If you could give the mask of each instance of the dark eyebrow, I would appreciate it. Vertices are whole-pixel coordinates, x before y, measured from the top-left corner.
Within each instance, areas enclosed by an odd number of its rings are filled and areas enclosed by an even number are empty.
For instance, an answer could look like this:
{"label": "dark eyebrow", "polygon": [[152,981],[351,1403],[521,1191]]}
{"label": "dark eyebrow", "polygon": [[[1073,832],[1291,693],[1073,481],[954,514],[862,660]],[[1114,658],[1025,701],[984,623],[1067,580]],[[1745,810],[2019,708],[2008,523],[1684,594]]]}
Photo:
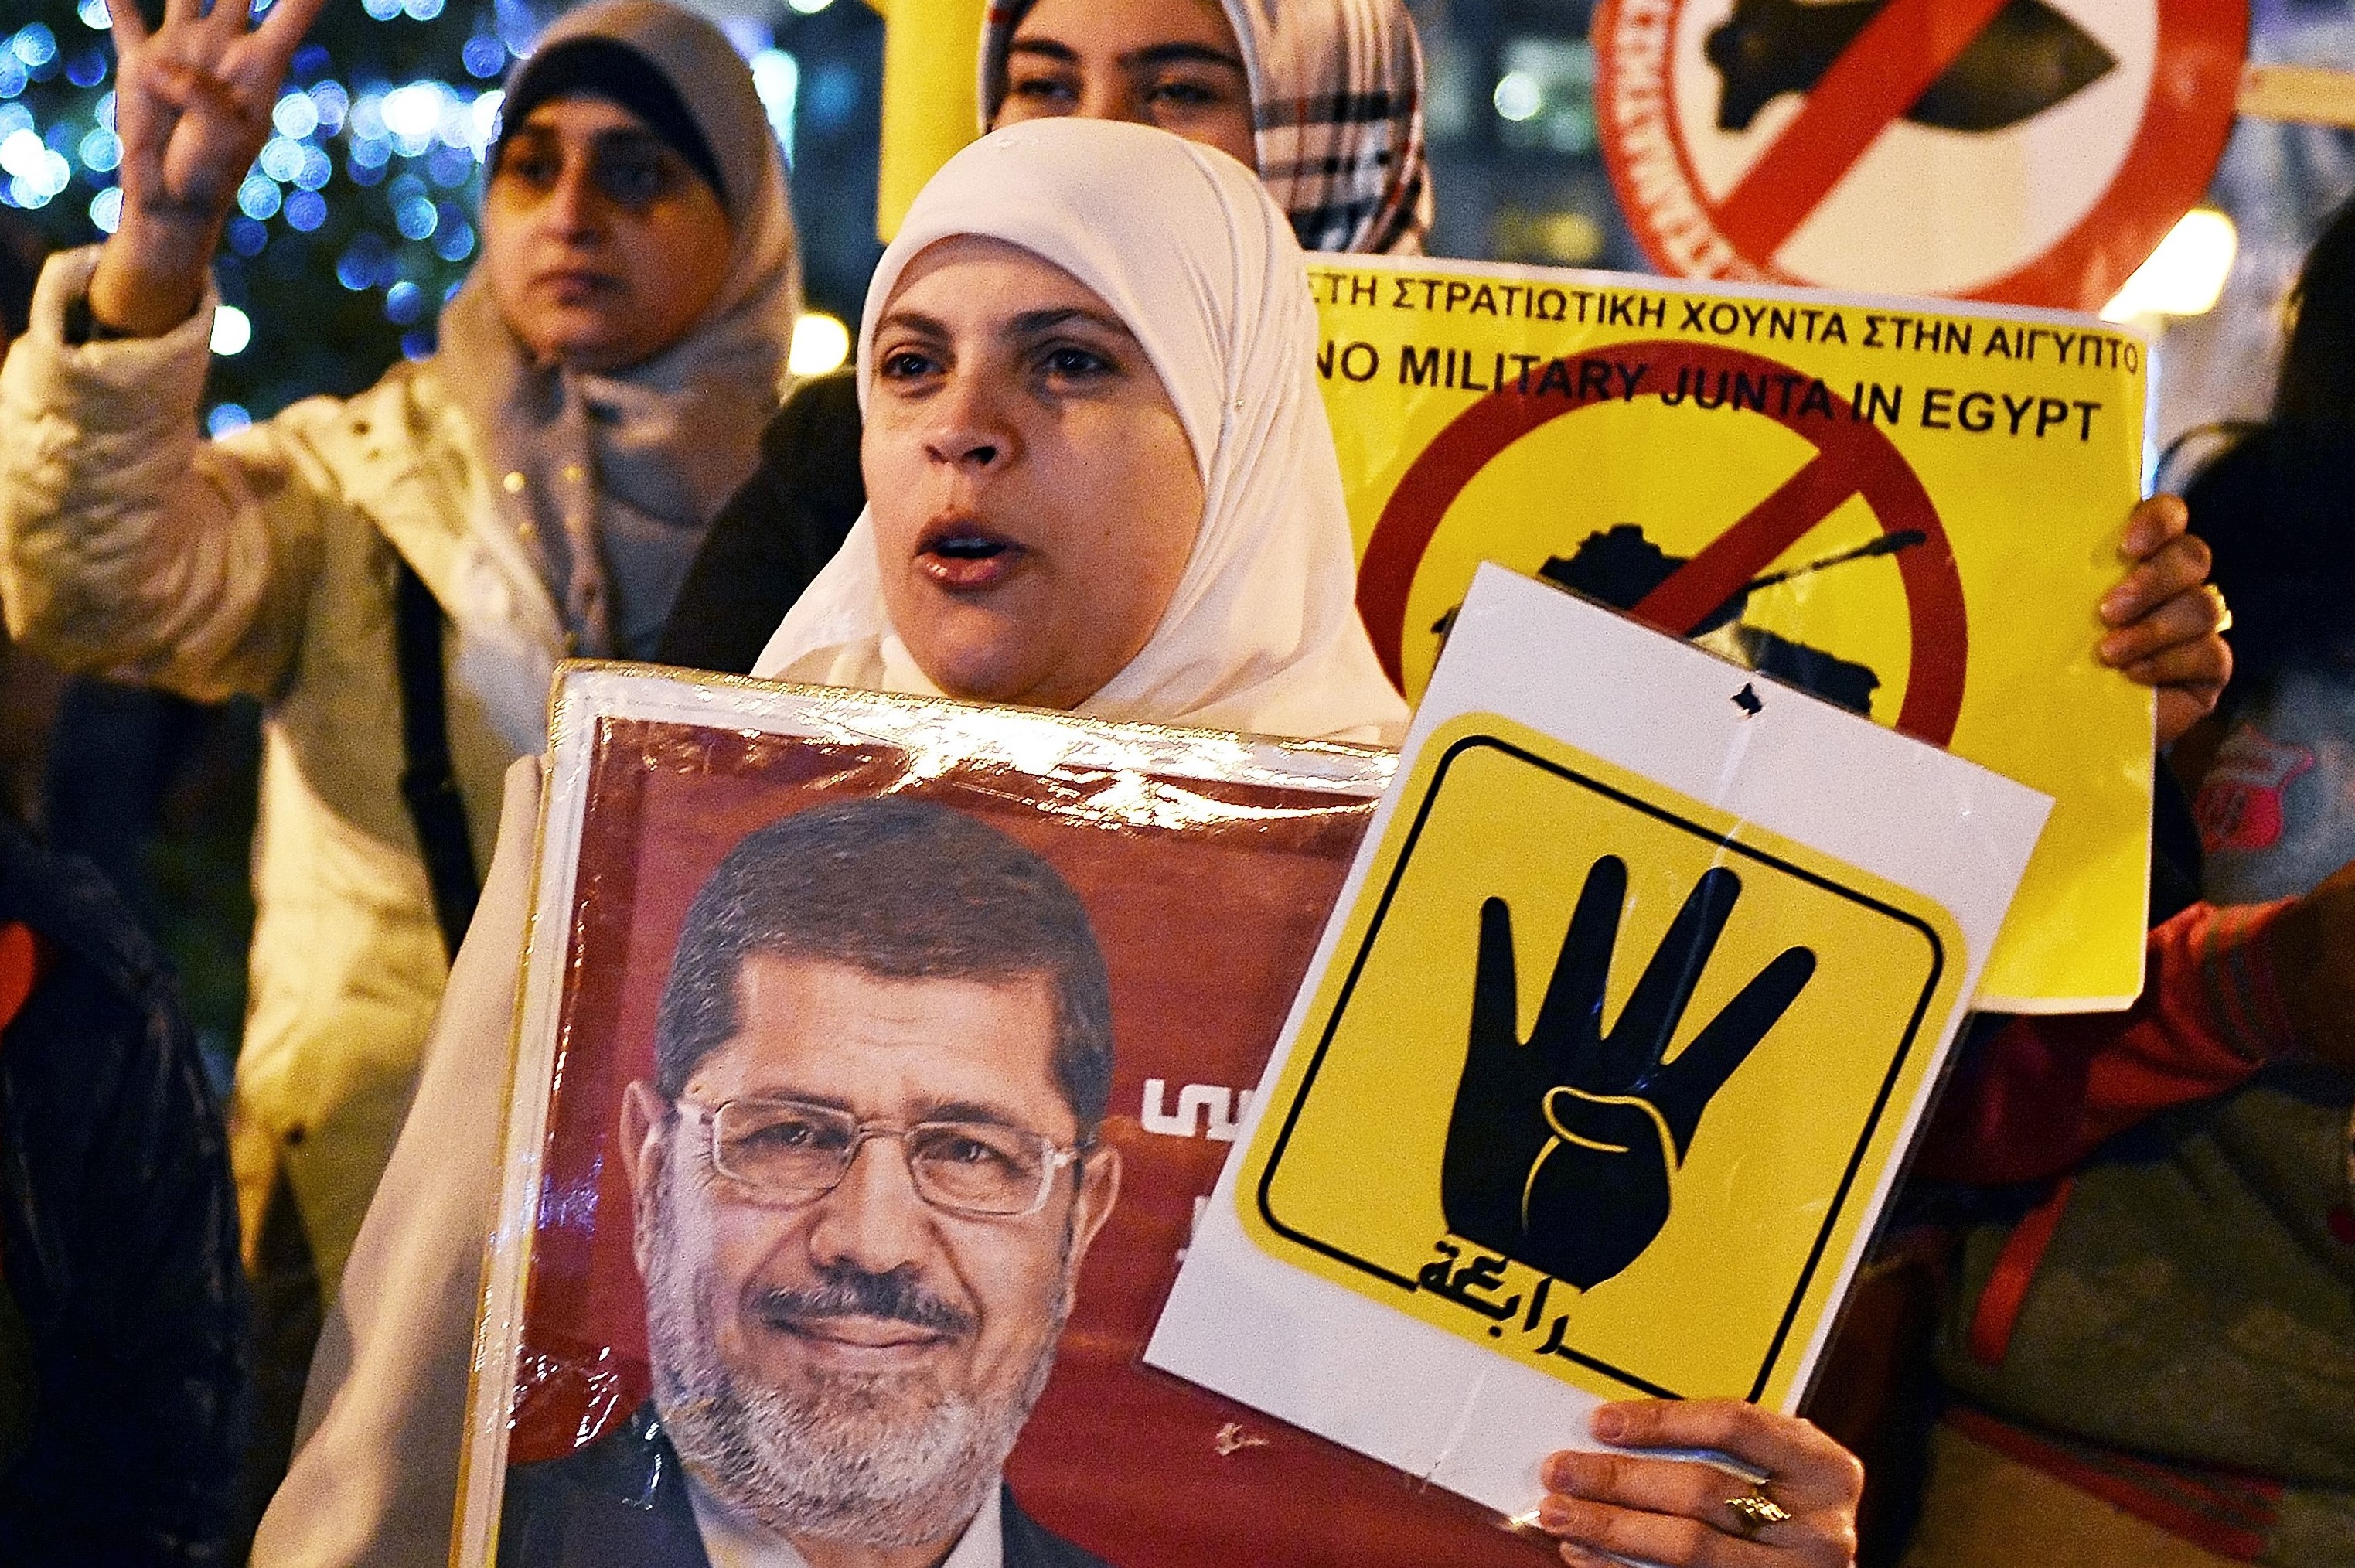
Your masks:
{"label": "dark eyebrow", "polygon": [[1124,322],[1113,315],[1079,306],[1048,307],[1017,315],[1010,324],[1009,336],[1028,336],[1046,332],[1067,323],[1075,321],[1092,325],[1134,341],[1135,335]]}
{"label": "dark eyebrow", "polygon": [[[933,1122],[977,1123],[1025,1132],[1039,1131],[1007,1106],[991,1102],[963,1098],[930,1096],[918,1099],[905,1108],[908,1125]],[[789,1103],[815,1105],[862,1120],[868,1119],[859,1108],[837,1096],[779,1087],[728,1097],[731,1099],[772,1104]]]}
{"label": "dark eyebrow", "polygon": [[1005,1106],[975,1100],[929,1098],[918,1102],[911,1107],[912,1122],[955,1122],[976,1123],[1026,1132],[1034,1130]]}
{"label": "dark eyebrow", "polygon": [[878,335],[888,329],[903,329],[929,338],[944,339],[950,336],[947,328],[937,320],[916,312],[895,309],[888,312],[877,324]]}
{"label": "dark eyebrow", "polygon": [[[640,153],[650,149],[657,153],[668,150],[667,144],[654,132],[636,126],[614,126],[596,132],[589,139],[591,153],[595,154]],[[562,144],[563,134],[557,127],[542,123],[538,124],[527,119],[505,138],[509,144],[528,144],[536,148]]]}
{"label": "dark eyebrow", "polygon": [[1177,42],[1146,48],[1127,57],[1123,63],[1132,68],[1151,68],[1172,64],[1191,63],[1220,66],[1241,72],[1244,70],[1243,62],[1237,57],[1202,44]]}
{"label": "dark eyebrow", "polygon": [[[1150,69],[1171,64],[1196,63],[1224,67],[1240,72],[1245,69],[1240,58],[1206,45],[1188,42],[1175,42],[1150,47],[1120,58],[1120,64],[1126,69]],[[1008,55],[1036,55],[1060,64],[1078,65],[1079,54],[1064,43],[1050,38],[1016,39],[1009,45]]]}
{"label": "dark eyebrow", "polygon": [[670,151],[668,144],[657,134],[649,130],[634,127],[613,127],[594,133],[589,141],[592,155],[637,154],[653,153],[658,156]]}
{"label": "dark eyebrow", "polygon": [[[1016,315],[1006,325],[1001,336],[1019,340],[1036,337],[1071,322],[1086,324],[1131,343],[1137,341],[1132,330],[1116,316],[1079,306],[1047,307]],[[879,321],[876,331],[879,337],[888,331],[900,330],[936,343],[946,343],[954,334],[940,321],[914,311],[892,310]]]}

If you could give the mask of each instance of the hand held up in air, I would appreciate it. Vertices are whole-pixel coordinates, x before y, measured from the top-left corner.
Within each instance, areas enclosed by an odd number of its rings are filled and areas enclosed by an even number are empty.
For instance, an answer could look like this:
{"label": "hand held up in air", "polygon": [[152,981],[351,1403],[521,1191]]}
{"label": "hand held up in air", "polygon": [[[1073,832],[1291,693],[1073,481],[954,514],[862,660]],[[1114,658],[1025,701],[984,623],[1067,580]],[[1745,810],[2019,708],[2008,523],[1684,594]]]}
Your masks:
{"label": "hand held up in air", "polygon": [[115,332],[135,336],[159,335],[185,321],[203,294],[207,272],[237,190],[270,133],[271,116],[295,48],[325,0],[278,0],[256,23],[245,0],[216,0],[209,13],[199,14],[199,0],[166,0],[163,23],[151,33],[134,0],[107,0],[117,49],[116,130],[123,145],[120,178],[123,200],[119,226],[106,242],[91,285],[90,306],[98,323]]}
{"label": "hand held up in air", "polygon": [[2099,603],[2098,614],[2106,630],[2095,647],[2100,662],[2158,691],[2157,743],[2163,749],[2212,710],[2232,672],[2232,656],[2222,634],[2230,624],[2222,596],[2207,581],[2212,560],[2208,545],[2189,531],[2189,510],[2176,496],[2158,496],[2137,506],[2118,549],[2128,572]]}
{"label": "hand held up in air", "polygon": [[[1559,1452],[1546,1459],[1540,1474],[1548,1491],[1537,1513],[1538,1526],[1560,1541],[1562,1561],[1583,1568],[1610,1563],[1601,1552],[1671,1568],[1850,1568],[1857,1550],[1856,1518],[1865,1475],[1857,1458],[1810,1423],[1734,1400],[1646,1401],[1604,1405],[1593,1417],[1593,1435],[1622,1452]],[[1650,1449],[1714,1450],[1765,1477],[1758,1485],[1710,1463],[1625,1451]]]}

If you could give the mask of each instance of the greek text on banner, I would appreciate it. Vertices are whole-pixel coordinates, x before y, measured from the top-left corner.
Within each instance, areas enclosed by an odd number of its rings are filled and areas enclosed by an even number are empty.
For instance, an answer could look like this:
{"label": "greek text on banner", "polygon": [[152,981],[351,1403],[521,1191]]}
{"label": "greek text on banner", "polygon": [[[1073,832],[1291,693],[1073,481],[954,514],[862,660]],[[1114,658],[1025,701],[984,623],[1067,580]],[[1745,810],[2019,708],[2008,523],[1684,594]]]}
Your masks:
{"label": "greek text on banner", "polygon": [[2146,347],[2136,335],[2077,315],[1460,262],[1315,258],[1309,274],[1323,322],[1316,365],[1333,420],[1360,558],[1359,604],[1379,653],[1411,698],[1421,691],[1475,567],[1486,559],[1573,589],[2053,795],[2058,803],[1982,984],[1981,1005],[2033,1012],[2125,1007],[2140,987],[2152,763],[2150,697],[2094,661],[2097,601],[2123,574],[2116,545],[2139,488]]}

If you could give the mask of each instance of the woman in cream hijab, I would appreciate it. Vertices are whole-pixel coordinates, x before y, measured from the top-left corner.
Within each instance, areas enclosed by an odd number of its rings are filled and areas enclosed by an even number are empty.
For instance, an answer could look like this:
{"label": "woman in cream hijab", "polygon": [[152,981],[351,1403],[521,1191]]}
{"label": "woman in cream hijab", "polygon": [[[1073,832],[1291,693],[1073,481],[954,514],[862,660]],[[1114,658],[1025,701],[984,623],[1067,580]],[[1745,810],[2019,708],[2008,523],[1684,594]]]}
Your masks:
{"label": "woman in cream hijab", "polygon": [[[1420,255],[1433,213],[1423,124],[1424,67],[1414,25],[1401,0],[1001,0],[988,7],[979,42],[980,133],[1048,117],[1071,116],[1147,124],[1225,151],[1257,172],[1305,251]],[[866,498],[855,461],[861,421],[848,377],[826,376],[802,385],[762,434],[761,467],[719,514],[678,601],[657,656],[665,662],[732,672],[749,672],[770,633],[837,549]]]}
{"label": "woman in cream hijab", "polygon": [[1210,150],[1141,126],[1057,119],[998,132],[962,152],[925,187],[870,283],[858,357],[869,504],[841,550],[784,620],[754,672],[781,678],[1068,709],[1092,716],[1332,739],[1396,741],[1407,710],[1380,671],[1355,610],[1352,545],[1331,433],[1316,383],[1313,311],[1291,229],[1248,169]]}
{"label": "woman in cream hijab", "polygon": [[[862,456],[875,506],[773,638],[761,668],[793,678],[1045,706],[1111,719],[1202,724],[1278,735],[1396,740],[1407,712],[1379,670],[1353,607],[1349,541],[1329,429],[1313,379],[1309,306],[1289,225],[1249,171],[1224,155],[1133,124],[1067,120],[1001,131],[959,155],[928,187],[877,272],[862,325],[858,376],[868,418]],[[528,762],[512,771],[500,853],[451,988],[413,1112],[322,1346],[304,1415],[314,1433],[264,1525],[257,1563],[438,1561],[451,1516],[481,1249],[495,1215],[501,1071],[523,931],[538,778]],[[1721,1472],[1631,1454],[1556,1456],[1543,1521],[1582,1563],[1580,1541],[1658,1562],[1847,1563],[1859,1474],[1853,1459],[1806,1424],[1731,1401],[1608,1406],[1598,1424],[1630,1446],[1719,1447],[1770,1474],[1787,1519],[1741,1542]]]}

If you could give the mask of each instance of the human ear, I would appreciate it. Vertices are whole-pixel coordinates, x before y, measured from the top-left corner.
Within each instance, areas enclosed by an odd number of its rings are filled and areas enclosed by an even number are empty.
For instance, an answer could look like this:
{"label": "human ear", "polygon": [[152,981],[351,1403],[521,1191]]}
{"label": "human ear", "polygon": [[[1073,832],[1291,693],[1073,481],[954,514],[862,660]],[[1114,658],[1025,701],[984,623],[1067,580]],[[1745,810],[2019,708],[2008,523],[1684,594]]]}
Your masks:
{"label": "human ear", "polygon": [[1068,1272],[1067,1293],[1075,1295],[1078,1275],[1091,1243],[1113,1212],[1118,1199],[1122,1171],[1119,1149],[1106,1145],[1091,1149],[1082,1167],[1075,1197],[1071,1262]]}
{"label": "human ear", "polygon": [[620,1153],[633,1192],[634,1256],[642,1275],[647,1268],[655,1198],[660,1188],[664,1166],[668,1157],[667,1139],[671,1108],[652,1082],[638,1079],[625,1086],[620,1115]]}

